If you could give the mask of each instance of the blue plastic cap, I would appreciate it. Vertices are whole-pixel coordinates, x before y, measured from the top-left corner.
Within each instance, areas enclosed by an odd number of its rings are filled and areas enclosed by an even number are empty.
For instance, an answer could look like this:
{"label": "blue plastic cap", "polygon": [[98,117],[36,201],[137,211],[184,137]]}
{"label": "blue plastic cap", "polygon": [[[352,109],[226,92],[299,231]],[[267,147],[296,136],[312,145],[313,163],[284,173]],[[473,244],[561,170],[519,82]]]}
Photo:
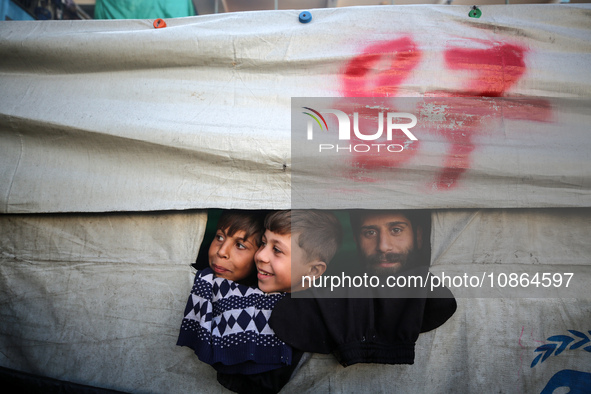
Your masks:
{"label": "blue plastic cap", "polygon": [[302,23],[307,23],[311,21],[312,20],[312,16],[310,12],[308,11],[304,11],[299,14],[299,21]]}

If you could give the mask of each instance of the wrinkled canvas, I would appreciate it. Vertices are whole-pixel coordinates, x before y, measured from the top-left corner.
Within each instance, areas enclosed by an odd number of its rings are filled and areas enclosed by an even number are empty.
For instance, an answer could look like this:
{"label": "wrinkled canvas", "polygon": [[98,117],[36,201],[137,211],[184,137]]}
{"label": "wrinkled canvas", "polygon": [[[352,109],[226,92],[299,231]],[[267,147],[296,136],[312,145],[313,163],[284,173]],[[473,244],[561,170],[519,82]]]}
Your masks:
{"label": "wrinkled canvas", "polygon": [[[586,100],[591,97],[591,32],[589,5],[483,6],[481,19],[468,18],[469,6],[403,6],[312,10],[313,22],[300,24],[297,11],[239,13],[167,20],[167,28],[153,29],[152,20],[0,23],[0,212],[0,333],[0,366],[11,369],[103,388],[145,393],[223,392],[211,367],[200,362],[190,349],[175,346],[184,306],[192,284],[194,262],[203,239],[207,208],[287,209],[291,207],[291,149],[290,101],[292,97],[487,95]],[[576,110],[576,128],[561,135],[535,135],[549,125],[538,117],[518,121],[527,123],[527,133],[477,137],[433,135],[428,138],[429,165],[410,160],[396,170],[406,177],[392,208],[434,208],[431,238],[433,273],[474,265],[496,265],[508,274],[522,267],[571,271],[579,285],[589,283],[589,139],[584,127],[588,112]],[[458,298],[458,310],[445,325],[418,338],[415,365],[355,365],[343,369],[331,355],[308,355],[284,392],[539,392],[561,386],[585,388],[590,375],[591,304],[588,295],[576,298]],[[431,187],[446,168],[458,175],[448,188]],[[363,78],[350,84],[352,61]],[[389,184],[374,187],[378,196],[396,189]],[[516,130],[515,120],[504,114],[507,130]],[[312,184],[323,181],[316,173],[304,173]],[[348,205],[360,208],[363,196],[350,198]],[[568,107],[555,116],[568,117]],[[473,144],[468,156],[461,148]]]}

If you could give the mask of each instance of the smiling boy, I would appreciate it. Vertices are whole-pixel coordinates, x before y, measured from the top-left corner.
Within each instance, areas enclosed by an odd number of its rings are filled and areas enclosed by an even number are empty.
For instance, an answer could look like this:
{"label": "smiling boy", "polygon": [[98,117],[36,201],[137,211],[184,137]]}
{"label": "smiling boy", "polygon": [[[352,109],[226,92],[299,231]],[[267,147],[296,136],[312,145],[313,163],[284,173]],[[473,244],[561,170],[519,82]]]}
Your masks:
{"label": "smiling boy", "polygon": [[339,220],[331,212],[312,210],[292,210],[274,212],[265,218],[265,229],[259,250],[255,253],[255,260],[257,271],[258,287],[264,292],[294,292],[306,289],[301,281],[303,276],[316,277],[320,276],[325,272],[328,263],[337,251],[342,238],[342,230]]}

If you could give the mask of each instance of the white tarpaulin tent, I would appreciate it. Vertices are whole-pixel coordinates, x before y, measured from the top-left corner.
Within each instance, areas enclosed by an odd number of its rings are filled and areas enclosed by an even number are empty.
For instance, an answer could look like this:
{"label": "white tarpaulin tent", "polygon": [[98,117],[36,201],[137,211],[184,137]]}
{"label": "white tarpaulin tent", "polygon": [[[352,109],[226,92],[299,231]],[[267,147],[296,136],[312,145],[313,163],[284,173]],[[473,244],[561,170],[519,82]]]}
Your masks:
{"label": "white tarpaulin tent", "polygon": [[[367,182],[380,208],[434,208],[431,234],[433,271],[460,270],[472,265],[495,266],[507,274],[536,266],[540,272],[571,273],[580,289],[591,281],[591,173],[588,101],[591,97],[591,7],[561,5],[483,6],[481,18],[468,18],[469,6],[395,6],[312,10],[312,23],[300,24],[297,10],[226,14],[166,20],[167,27],[155,29],[151,20],[0,23],[0,212],[0,367],[102,388],[141,393],[223,392],[211,367],[200,362],[190,349],[174,346],[192,280],[192,267],[204,234],[208,208],[286,209],[291,207],[291,178],[302,175],[309,184],[322,185],[323,177],[291,166],[291,98],[356,96],[425,97],[468,96],[526,97],[531,101],[519,111],[498,113],[502,126],[493,133],[469,136],[457,132],[424,135],[416,155],[395,164],[402,181]],[[418,338],[415,365],[354,365],[343,369],[332,356],[314,354],[307,358],[284,392],[475,392],[537,392],[557,384],[588,391],[591,367],[591,293],[558,293],[548,290],[548,298],[458,298],[458,312],[443,326]],[[342,198],[334,208],[366,207],[362,188]],[[553,105],[556,99],[569,101],[572,105]]]}

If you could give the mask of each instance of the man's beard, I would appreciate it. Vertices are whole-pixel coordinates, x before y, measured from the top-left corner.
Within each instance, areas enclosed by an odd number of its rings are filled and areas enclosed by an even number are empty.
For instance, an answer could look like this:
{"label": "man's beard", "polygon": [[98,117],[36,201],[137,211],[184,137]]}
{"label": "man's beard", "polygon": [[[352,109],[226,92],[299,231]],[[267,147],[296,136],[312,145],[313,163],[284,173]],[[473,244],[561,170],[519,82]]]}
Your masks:
{"label": "man's beard", "polygon": [[381,276],[397,275],[402,271],[414,266],[418,259],[418,252],[414,248],[404,253],[379,253],[369,256],[365,256],[365,266],[368,272],[374,275]]}

